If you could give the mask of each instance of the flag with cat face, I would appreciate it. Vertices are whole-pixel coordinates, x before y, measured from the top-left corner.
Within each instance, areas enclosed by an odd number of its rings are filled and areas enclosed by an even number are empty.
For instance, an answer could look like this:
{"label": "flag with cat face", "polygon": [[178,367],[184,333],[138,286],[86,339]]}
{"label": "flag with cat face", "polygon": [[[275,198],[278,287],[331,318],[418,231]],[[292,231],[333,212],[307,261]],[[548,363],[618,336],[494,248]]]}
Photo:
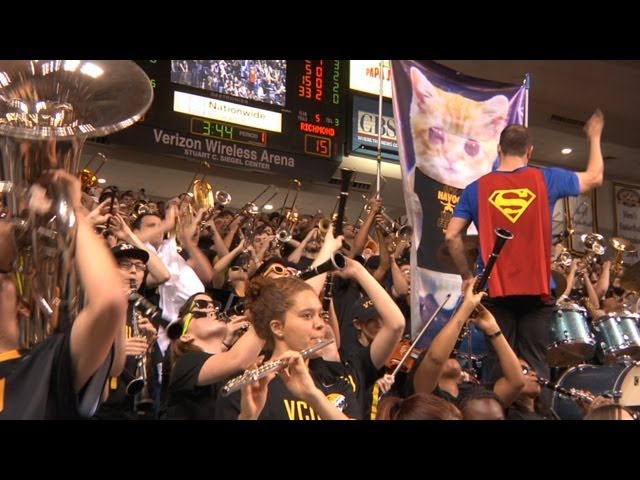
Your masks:
{"label": "flag with cat face", "polygon": [[[408,222],[413,225],[412,252],[412,334],[416,334],[450,292],[454,298],[460,295],[461,279],[455,270],[444,241],[444,233],[463,189],[469,184],[490,171],[498,164],[497,146],[502,128],[511,123],[525,124],[526,88],[463,75],[435,62],[392,60],[392,76],[394,117],[398,127],[398,140]],[[450,302],[428,330],[419,345],[427,348],[454,310],[455,302]],[[474,264],[477,253],[477,232],[471,229],[465,241],[470,264]],[[483,335],[475,333],[471,350],[486,351]]]}

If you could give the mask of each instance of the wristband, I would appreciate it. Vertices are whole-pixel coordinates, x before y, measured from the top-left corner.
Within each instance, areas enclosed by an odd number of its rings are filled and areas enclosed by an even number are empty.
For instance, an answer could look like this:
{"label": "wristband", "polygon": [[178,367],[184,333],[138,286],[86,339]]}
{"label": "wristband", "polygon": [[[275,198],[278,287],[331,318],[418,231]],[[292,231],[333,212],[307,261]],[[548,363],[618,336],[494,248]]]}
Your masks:
{"label": "wristband", "polygon": [[501,334],[502,336],[502,332],[503,331],[499,330],[498,331],[492,334],[488,335],[486,335],[487,338],[491,340],[500,336]]}

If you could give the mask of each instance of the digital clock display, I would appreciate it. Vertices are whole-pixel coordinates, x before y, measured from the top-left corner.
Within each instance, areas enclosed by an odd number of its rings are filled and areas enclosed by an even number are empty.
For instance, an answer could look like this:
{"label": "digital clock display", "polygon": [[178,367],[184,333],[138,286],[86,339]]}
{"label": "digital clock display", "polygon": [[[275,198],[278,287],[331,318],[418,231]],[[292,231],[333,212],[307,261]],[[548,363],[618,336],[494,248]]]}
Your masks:
{"label": "digital clock display", "polygon": [[224,139],[251,145],[266,146],[267,140],[267,133],[263,131],[254,130],[244,127],[240,127],[215,121],[199,118],[192,118],[190,133],[207,137]]}
{"label": "digital clock display", "polygon": [[154,102],[142,122],[111,136],[114,141],[181,157],[206,160],[210,162],[283,174],[301,175],[324,180],[330,178],[342,158],[345,140],[346,110],[346,61],[333,60],[148,60],[137,62],[150,77],[154,88]]}

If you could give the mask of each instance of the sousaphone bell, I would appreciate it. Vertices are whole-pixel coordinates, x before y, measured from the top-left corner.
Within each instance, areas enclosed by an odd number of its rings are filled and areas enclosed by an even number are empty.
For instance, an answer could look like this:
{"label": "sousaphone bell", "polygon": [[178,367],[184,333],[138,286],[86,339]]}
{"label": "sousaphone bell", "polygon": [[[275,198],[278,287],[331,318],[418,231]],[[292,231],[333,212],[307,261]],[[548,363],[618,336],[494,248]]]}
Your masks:
{"label": "sousaphone bell", "polygon": [[[5,192],[9,219],[14,223],[14,243],[19,254],[14,268],[20,295],[32,311],[28,321],[21,323],[21,346],[32,346],[57,329],[65,331],[78,313],[82,300],[74,262],[76,222],[72,201],[61,186],[50,183],[45,193],[39,184],[44,172],[53,169],[62,169],[78,177],[80,153],[86,139],[110,134],[130,126],[140,118],[152,103],[153,91],[150,80],[141,68],[131,61],[77,60],[13,60],[0,62],[0,191]],[[27,209],[31,196],[39,191],[44,194],[47,201],[38,212]]]}

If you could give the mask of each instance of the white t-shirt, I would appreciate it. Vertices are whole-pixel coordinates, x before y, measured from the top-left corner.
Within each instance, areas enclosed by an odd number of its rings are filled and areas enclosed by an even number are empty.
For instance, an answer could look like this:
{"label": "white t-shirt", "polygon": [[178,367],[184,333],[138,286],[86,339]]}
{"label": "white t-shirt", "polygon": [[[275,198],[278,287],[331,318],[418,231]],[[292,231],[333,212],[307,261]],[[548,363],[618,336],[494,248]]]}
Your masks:
{"label": "white t-shirt", "polygon": [[[204,285],[195,272],[178,252],[175,237],[174,237],[163,242],[157,251],[149,242],[145,244],[148,249],[155,252],[165,265],[171,275],[169,280],[163,284],[159,285],[158,289],[160,297],[159,306],[163,312],[163,316],[166,320],[175,321],[178,317],[178,312],[187,299],[194,294],[205,290]],[[168,347],[170,342],[162,326],[158,333],[158,343],[164,353]]]}

